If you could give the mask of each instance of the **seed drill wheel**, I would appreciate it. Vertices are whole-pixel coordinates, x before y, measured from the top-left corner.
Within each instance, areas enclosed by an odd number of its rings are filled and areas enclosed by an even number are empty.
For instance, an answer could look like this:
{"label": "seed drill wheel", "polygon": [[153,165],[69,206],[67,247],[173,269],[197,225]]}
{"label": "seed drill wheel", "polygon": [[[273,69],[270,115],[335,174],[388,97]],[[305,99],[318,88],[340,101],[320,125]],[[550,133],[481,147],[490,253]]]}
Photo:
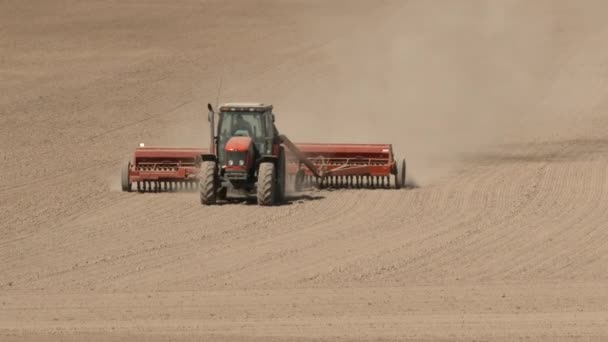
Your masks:
{"label": "seed drill wheel", "polygon": [[406,166],[406,162],[405,157],[397,168],[397,173],[395,176],[395,187],[396,189],[400,189],[406,185],[406,170],[407,172]]}
{"label": "seed drill wheel", "polygon": [[257,194],[257,201],[260,206],[270,206],[274,204],[276,197],[276,174],[275,167],[274,163],[270,162],[262,162],[259,167],[258,173]]}
{"label": "seed drill wheel", "polygon": [[131,192],[132,188],[132,184],[129,180],[129,173],[131,166],[131,162],[128,162],[128,164],[125,164],[122,169],[121,176],[121,181],[122,191],[127,192]]}
{"label": "seed drill wheel", "polygon": [[300,192],[302,191],[305,180],[305,174],[304,170],[300,170],[302,169],[298,170],[295,176],[295,182],[294,189],[296,192]]}
{"label": "seed drill wheel", "polygon": [[215,184],[216,170],[216,163],[212,161],[203,161],[201,165],[198,176],[199,180],[199,184],[200,196],[201,204],[206,205],[211,205],[216,203],[216,188]]}

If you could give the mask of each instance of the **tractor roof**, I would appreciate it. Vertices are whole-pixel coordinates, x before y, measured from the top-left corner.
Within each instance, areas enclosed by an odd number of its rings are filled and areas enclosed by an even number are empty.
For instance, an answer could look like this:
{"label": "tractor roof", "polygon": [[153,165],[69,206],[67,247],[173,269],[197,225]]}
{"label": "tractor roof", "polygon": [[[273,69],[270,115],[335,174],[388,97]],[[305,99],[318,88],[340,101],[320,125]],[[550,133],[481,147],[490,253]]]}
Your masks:
{"label": "tractor roof", "polygon": [[219,106],[219,112],[238,111],[246,111],[259,112],[272,111],[273,107],[272,104],[254,103],[225,103]]}

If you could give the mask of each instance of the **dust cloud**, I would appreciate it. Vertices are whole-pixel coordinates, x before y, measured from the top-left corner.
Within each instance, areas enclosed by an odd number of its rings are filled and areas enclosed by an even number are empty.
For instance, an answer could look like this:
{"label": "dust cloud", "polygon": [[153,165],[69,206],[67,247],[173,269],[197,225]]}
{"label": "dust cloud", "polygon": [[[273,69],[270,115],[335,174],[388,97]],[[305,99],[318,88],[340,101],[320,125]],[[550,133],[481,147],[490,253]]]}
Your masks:
{"label": "dust cloud", "polygon": [[423,184],[445,175],[458,164],[461,155],[481,152],[494,145],[534,138],[544,118],[534,121],[535,110],[546,94],[547,86],[563,61],[556,58],[556,41],[562,13],[551,13],[549,4],[532,5],[525,1],[476,1],[442,2],[440,6],[424,6],[425,1],[393,3],[381,10],[354,18],[346,25],[348,35],[338,36],[323,48],[321,62],[306,67],[277,111],[286,113],[279,122],[282,129],[298,141],[344,142],[363,143],[367,142],[392,143],[398,155],[407,157],[410,174]]}
{"label": "dust cloud", "polygon": [[[428,6],[426,1],[299,2],[300,10],[283,16],[260,20],[285,20],[284,26],[292,30],[293,40],[273,41],[272,36],[255,44],[258,64],[249,61],[233,62],[213,66],[213,76],[192,81],[207,84],[193,103],[181,109],[183,113],[173,117],[182,124],[166,128],[169,144],[208,144],[205,108],[206,101],[214,102],[218,95],[218,81],[223,80],[221,101],[255,101],[275,104],[278,129],[297,142],[392,143],[397,157],[408,160],[408,177],[412,177],[422,186],[466,165],[467,156],[482,153],[505,143],[524,143],[570,130],[570,123],[550,106],[564,91],[551,91],[578,49],[583,48],[592,26],[571,28],[572,17],[596,18],[585,6],[551,6],[551,2],[505,1],[443,1],[440,6]],[[227,45],[226,55],[244,53]],[[281,12],[281,4],[273,4],[272,9]],[[242,41],[253,38],[243,33]]]}

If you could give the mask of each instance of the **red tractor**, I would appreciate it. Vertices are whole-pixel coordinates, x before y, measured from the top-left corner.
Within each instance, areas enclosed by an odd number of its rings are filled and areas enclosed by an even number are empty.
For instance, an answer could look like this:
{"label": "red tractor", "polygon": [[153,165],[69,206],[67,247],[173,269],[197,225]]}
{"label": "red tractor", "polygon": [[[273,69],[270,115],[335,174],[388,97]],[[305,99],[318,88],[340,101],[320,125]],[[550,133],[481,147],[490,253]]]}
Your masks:
{"label": "red tractor", "polygon": [[209,152],[201,155],[201,162],[198,175],[201,203],[205,205],[213,204],[219,199],[226,199],[227,194],[249,196],[256,193],[258,204],[265,206],[273,205],[283,199],[285,195],[286,173],[286,157],[285,148],[281,145],[282,139],[274,123],[275,119],[272,112],[273,106],[255,103],[227,103],[219,107],[217,131],[215,131],[215,113],[212,106],[208,104],[211,136]]}

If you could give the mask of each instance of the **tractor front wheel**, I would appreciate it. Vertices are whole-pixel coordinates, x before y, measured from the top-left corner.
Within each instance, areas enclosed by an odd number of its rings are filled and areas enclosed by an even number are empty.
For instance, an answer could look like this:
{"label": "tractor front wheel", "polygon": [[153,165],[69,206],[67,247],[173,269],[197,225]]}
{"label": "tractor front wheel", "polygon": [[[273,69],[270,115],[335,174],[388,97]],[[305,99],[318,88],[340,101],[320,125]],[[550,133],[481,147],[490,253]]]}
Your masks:
{"label": "tractor front wheel", "polygon": [[211,205],[216,203],[216,188],[215,184],[216,170],[216,163],[212,161],[203,161],[201,165],[198,176],[199,180],[199,184],[200,196],[201,204],[206,205]]}
{"label": "tractor front wheel", "polygon": [[258,173],[257,194],[257,201],[260,206],[270,206],[274,205],[275,200],[276,196],[276,174],[275,167],[274,163],[270,162],[262,162],[259,167]]}

